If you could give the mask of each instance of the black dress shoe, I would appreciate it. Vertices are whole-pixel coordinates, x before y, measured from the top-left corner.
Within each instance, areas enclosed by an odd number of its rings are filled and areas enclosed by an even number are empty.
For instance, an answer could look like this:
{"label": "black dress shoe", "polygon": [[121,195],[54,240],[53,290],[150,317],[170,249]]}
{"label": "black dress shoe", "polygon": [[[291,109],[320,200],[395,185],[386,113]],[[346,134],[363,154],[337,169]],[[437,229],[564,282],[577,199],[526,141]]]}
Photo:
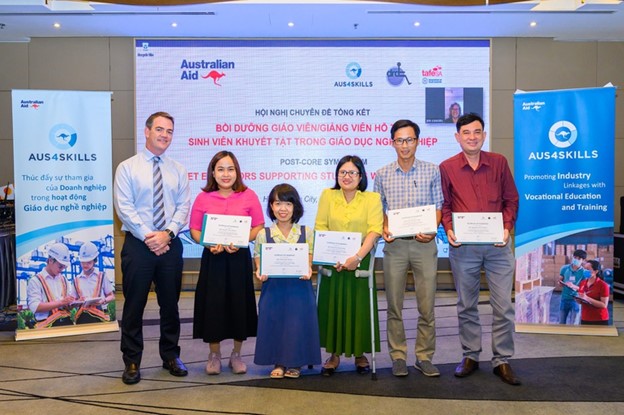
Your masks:
{"label": "black dress shoe", "polygon": [[141,379],[139,365],[135,363],[126,364],[124,371],[122,375],[122,380],[124,384],[130,385],[138,383]]}
{"label": "black dress shoe", "polygon": [[454,375],[461,378],[469,376],[471,374],[479,368],[479,362],[469,358],[464,357],[458,366],[456,367]]}
{"label": "black dress shoe", "polygon": [[521,385],[521,381],[516,377],[511,367],[508,363],[504,363],[497,366],[493,369],[493,373],[497,376],[501,378],[502,381],[508,384],[513,385]]}
{"label": "black dress shoe", "polygon": [[174,376],[183,377],[188,375],[188,371],[186,367],[180,358],[175,358],[167,361],[163,361],[163,368],[169,370],[169,373]]}

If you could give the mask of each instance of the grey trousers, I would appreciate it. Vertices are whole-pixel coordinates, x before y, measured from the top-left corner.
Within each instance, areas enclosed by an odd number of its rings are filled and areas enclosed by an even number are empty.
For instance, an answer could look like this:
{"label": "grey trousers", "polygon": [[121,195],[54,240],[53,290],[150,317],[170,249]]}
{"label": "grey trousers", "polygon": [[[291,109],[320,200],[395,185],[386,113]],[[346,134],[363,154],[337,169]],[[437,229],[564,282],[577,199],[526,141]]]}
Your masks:
{"label": "grey trousers", "polygon": [[417,335],[415,347],[415,352],[417,360],[427,360],[431,361],[435,350],[435,319],[434,315],[435,297],[437,285],[437,247],[435,239],[428,243],[422,243],[415,240],[408,240],[396,239],[390,244],[386,243],[384,250],[384,283],[388,305],[387,314],[387,336],[389,352],[393,361],[399,359],[407,360],[407,347],[404,324],[402,316],[408,269],[412,270],[414,276],[416,300],[419,314],[417,326]]}
{"label": "grey trousers", "polygon": [[505,362],[514,354],[514,343],[513,336],[515,315],[511,297],[515,266],[515,260],[509,243],[504,247],[496,247],[492,245],[462,245],[458,247],[450,247],[449,257],[458,296],[457,308],[459,323],[459,336],[463,351],[463,356],[478,361],[479,355],[482,350],[482,328],[479,316],[478,306],[481,272],[484,268],[490,294],[490,303],[493,311],[492,324],[492,362],[493,368]]}

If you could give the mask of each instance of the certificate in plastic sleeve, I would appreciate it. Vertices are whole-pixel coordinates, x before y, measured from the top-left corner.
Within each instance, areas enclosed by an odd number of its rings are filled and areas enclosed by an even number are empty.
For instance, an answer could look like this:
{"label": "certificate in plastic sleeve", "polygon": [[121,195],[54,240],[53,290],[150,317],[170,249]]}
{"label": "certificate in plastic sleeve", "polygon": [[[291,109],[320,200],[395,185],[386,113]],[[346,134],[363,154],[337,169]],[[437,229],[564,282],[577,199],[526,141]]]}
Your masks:
{"label": "certificate in plastic sleeve", "polygon": [[503,220],[501,212],[452,212],[453,228],[457,242],[464,244],[496,244],[503,243],[504,233]]}
{"label": "certificate in plastic sleeve", "polygon": [[313,259],[313,263],[319,265],[334,265],[339,262],[344,264],[348,258],[356,254],[360,247],[362,237],[360,233],[356,232],[320,231],[315,231]]}
{"label": "certificate in plastic sleeve", "polygon": [[387,211],[388,225],[388,229],[393,238],[401,237],[414,236],[420,233],[425,234],[435,234],[438,228],[437,223],[436,210],[435,205],[426,205],[424,206],[392,210]]}
{"label": "certificate in plastic sleeve", "polygon": [[234,246],[243,248],[249,246],[249,238],[251,226],[251,217],[247,216],[207,214],[204,217],[201,236],[200,240],[202,245],[206,246],[223,245],[228,245],[233,244]]}
{"label": "certificate in plastic sleeve", "polygon": [[260,275],[266,275],[270,278],[298,278],[309,273],[309,246],[305,243],[263,243],[260,248]]}

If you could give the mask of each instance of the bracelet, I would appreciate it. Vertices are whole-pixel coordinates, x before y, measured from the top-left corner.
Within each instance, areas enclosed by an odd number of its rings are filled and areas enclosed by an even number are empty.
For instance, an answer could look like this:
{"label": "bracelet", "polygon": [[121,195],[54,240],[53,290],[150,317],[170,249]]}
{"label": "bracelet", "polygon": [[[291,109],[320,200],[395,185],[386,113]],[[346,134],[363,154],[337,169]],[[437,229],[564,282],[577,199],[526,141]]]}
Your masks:
{"label": "bracelet", "polygon": [[363,257],[360,257],[356,252],[355,256],[357,259],[359,264],[360,262],[361,264],[361,262],[363,259]]}

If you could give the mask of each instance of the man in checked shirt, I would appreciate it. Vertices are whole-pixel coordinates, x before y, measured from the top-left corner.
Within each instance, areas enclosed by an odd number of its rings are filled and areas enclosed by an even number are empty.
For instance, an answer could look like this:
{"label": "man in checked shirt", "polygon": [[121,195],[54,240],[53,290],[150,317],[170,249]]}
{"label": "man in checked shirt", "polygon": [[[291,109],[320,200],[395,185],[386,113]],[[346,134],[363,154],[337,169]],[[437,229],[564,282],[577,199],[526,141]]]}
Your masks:
{"label": "man in checked shirt", "polygon": [[397,120],[391,128],[391,139],[397,155],[397,160],[379,169],[375,176],[374,191],[380,193],[384,210],[384,220],[383,237],[385,241],[383,268],[384,268],[384,281],[388,305],[387,316],[387,335],[389,351],[393,362],[392,373],[396,376],[407,376],[407,345],[402,314],[408,268],[413,272],[417,304],[419,313],[415,349],[416,360],[413,367],[430,377],[440,376],[440,371],[431,363],[435,350],[435,319],[434,314],[437,268],[437,247],[434,234],[419,233],[414,236],[394,238],[388,229],[388,211],[430,205],[435,205],[437,226],[440,224],[443,199],[439,167],[435,164],[416,159],[415,154],[419,143],[420,127],[410,120]]}

